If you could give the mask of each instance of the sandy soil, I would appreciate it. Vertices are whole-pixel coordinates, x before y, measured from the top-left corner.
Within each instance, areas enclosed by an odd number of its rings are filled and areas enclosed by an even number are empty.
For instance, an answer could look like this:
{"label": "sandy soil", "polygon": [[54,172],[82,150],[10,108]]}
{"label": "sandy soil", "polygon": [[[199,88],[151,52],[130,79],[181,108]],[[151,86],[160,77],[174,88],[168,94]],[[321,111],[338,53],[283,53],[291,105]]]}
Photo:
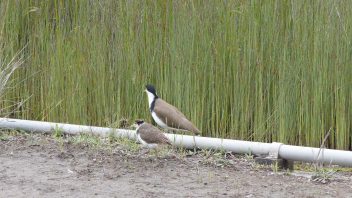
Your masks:
{"label": "sandy soil", "polygon": [[0,197],[352,197],[352,174],[347,172],[336,172],[330,178],[330,182],[324,184],[310,180],[311,174],[295,172],[294,173],[274,172],[269,168],[259,168],[251,160],[241,157],[230,155],[217,157],[212,155],[207,156],[198,154],[187,157],[182,157],[172,154],[157,157],[154,153],[140,156],[118,144],[108,148],[101,147],[95,148],[83,143],[77,144],[64,141],[60,142],[48,136],[40,135],[22,135],[0,140]]}

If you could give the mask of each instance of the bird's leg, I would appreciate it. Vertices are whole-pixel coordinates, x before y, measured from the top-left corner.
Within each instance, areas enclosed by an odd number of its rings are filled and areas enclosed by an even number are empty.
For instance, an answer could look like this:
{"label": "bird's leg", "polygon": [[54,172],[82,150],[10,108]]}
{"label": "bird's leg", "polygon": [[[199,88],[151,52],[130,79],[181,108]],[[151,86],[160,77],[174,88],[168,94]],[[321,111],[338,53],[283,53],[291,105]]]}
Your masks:
{"label": "bird's leg", "polygon": [[155,154],[157,159],[159,156],[159,150],[157,146],[155,149],[154,147]]}
{"label": "bird's leg", "polygon": [[193,149],[194,151],[195,154],[197,150],[197,147],[195,139],[195,135],[193,135],[193,139],[194,147]]}
{"label": "bird's leg", "polygon": [[165,128],[164,131],[166,133],[170,133],[175,134],[175,131],[173,130],[171,130],[167,128]]}
{"label": "bird's leg", "polygon": [[137,157],[139,157],[143,155],[148,154],[150,151],[149,147],[148,149],[147,149],[143,152],[138,155]]}

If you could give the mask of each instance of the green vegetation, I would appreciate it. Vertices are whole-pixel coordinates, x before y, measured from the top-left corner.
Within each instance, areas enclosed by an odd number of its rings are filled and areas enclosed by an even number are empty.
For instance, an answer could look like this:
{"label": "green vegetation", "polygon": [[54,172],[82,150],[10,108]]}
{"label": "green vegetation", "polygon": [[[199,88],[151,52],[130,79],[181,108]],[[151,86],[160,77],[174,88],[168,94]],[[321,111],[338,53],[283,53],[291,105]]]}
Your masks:
{"label": "green vegetation", "polygon": [[[22,1],[2,0],[0,4],[0,57],[12,57],[25,46],[23,53],[26,59],[24,68],[16,70],[6,94],[1,102],[0,107],[12,107],[16,111],[10,116],[18,118],[106,126],[123,118],[144,118],[151,122],[146,97],[142,91],[146,82],[155,84],[160,96],[180,108],[202,131],[204,136],[208,136],[260,141],[275,141],[299,145],[319,146],[328,130],[332,130],[325,146],[341,149],[351,149],[352,123],[352,30],[352,1],[291,1],[285,0],[253,1],[161,1],[95,1],[91,0],[71,1],[44,1],[36,0]],[[26,101],[20,109],[15,109],[17,104]]]}
{"label": "green vegetation", "polygon": [[56,126],[53,131],[52,136],[55,138],[61,138],[64,134],[62,130],[60,130],[62,129],[58,127],[58,126]]}

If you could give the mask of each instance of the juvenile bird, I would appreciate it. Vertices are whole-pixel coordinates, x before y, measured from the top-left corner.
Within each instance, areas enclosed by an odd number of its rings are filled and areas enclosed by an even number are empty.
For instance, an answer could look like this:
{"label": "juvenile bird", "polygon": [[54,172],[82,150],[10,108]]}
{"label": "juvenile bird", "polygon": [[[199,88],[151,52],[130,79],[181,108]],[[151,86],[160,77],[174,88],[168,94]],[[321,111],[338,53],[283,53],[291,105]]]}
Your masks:
{"label": "juvenile bird", "polygon": [[172,145],[171,141],[164,135],[162,131],[150,124],[145,122],[142,120],[136,120],[137,128],[136,130],[137,134],[138,141],[144,146],[148,148],[154,148],[158,146],[158,144],[165,144]]}

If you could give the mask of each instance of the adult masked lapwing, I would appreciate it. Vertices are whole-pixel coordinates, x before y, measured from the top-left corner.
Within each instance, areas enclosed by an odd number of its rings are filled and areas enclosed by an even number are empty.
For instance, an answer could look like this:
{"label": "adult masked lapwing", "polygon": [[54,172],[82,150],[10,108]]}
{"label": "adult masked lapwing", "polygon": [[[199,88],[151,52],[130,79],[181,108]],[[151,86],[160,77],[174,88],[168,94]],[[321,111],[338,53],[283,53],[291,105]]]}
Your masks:
{"label": "adult masked lapwing", "polygon": [[175,107],[161,99],[156,93],[156,91],[153,85],[148,84],[147,86],[146,84],[146,91],[148,98],[149,105],[149,109],[154,120],[160,127],[173,130],[184,130],[192,132],[196,135],[200,134],[200,130],[191,122],[187,119],[183,113],[182,113]]}
{"label": "adult masked lapwing", "polygon": [[142,120],[136,120],[136,130],[138,141],[144,146],[148,148],[155,148],[159,145],[157,144],[167,144],[172,145],[171,141],[163,134],[163,132],[156,127],[150,124],[145,122]]}

